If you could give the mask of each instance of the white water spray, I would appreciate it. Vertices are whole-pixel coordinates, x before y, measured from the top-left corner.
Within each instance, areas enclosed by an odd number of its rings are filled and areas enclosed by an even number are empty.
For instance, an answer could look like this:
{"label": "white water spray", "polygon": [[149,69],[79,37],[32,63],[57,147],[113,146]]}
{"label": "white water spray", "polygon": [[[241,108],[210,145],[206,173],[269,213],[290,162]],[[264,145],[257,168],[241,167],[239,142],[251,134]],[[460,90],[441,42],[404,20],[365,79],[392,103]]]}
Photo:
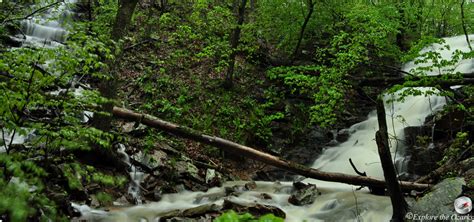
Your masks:
{"label": "white water spray", "polygon": [[144,180],[144,173],[140,171],[132,164],[131,164],[129,155],[125,152],[126,148],[124,144],[119,144],[118,153],[122,155],[123,156],[123,160],[130,168],[130,173],[129,171],[130,179],[130,183],[128,188],[128,192],[132,197],[136,203],[137,204],[142,204],[141,190],[140,187],[141,182]]}

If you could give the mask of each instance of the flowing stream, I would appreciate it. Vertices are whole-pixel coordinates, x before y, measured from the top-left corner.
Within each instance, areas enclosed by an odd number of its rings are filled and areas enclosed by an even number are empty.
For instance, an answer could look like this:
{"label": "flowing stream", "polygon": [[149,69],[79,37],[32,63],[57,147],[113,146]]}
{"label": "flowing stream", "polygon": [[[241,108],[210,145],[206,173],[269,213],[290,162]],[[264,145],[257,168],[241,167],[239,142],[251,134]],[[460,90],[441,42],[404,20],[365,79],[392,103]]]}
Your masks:
{"label": "flowing stream", "polygon": [[[302,182],[316,184],[321,194],[313,204],[305,206],[295,206],[287,202],[292,190],[292,182],[257,182],[257,189],[250,191],[243,191],[237,196],[225,197],[225,187],[237,185],[243,185],[246,181],[235,181],[226,183],[223,187],[212,188],[206,192],[197,192],[183,191],[179,193],[164,195],[161,201],[132,207],[124,208],[109,212],[92,209],[84,205],[73,204],[83,215],[80,219],[95,221],[156,221],[162,213],[177,209],[185,209],[211,203],[222,204],[224,198],[240,203],[257,203],[271,205],[278,207],[285,211],[289,221],[389,221],[391,217],[391,205],[389,197],[372,195],[367,189],[357,190],[356,186],[308,179]],[[383,174],[374,137],[378,128],[376,114],[374,110],[368,116],[366,120],[349,127],[350,136],[347,141],[336,146],[326,148],[311,167],[324,171],[356,174],[348,162],[350,157],[360,171],[365,171],[368,176],[383,179]],[[418,126],[423,124],[427,116],[442,108],[447,102],[445,98],[437,95],[429,96],[409,96],[402,102],[386,103],[386,109],[389,133],[391,140],[391,151],[396,163],[399,173],[404,173],[406,159],[404,155],[403,134],[403,129],[408,126]],[[67,32],[64,26],[72,12],[69,8],[70,3],[76,2],[72,0],[23,22],[23,35],[16,36],[17,40],[22,41],[24,46],[45,47],[61,47],[61,42],[65,41]],[[445,59],[450,59],[454,50],[469,51],[465,36],[445,38],[446,44],[450,44],[450,49],[443,49],[442,45],[435,44],[422,51],[437,51]],[[129,191],[133,197],[140,201],[139,184],[144,174],[135,170],[131,173],[132,181]],[[474,71],[474,60],[459,61],[456,66],[450,68],[463,73],[468,73]],[[410,62],[404,66],[404,71],[409,72],[413,69],[422,66],[428,66],[432,63],[425,63],[417,64]],[[6,137],[14,139],[13,143],[24,143],[26,136]],[[426,72],[429,75],[435,75],[449,71],[445,69]],[[396,93],[392,95],[385,95],[385,101],[398,97]],[[126,162],[128,157],[122,145],[119,150],[124,156]],[[262,193],[268,194],[272,199],[262,198]],[[422,91],[433,90],[429,88],[416,88]],[[474,35],[470,35],[470,39],[474,39]],[[53,18],[59,18],[56,22]]]}

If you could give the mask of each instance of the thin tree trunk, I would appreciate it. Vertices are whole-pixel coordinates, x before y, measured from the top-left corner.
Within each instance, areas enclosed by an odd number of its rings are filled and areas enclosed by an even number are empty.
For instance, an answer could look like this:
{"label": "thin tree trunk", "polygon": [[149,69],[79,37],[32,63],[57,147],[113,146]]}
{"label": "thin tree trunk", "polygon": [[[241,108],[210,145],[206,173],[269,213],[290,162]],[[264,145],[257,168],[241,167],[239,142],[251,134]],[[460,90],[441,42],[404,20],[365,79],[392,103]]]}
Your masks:
{"label": "thin tree trunk", "polygon": [[239,5],[238,12],[238,16],[237,14],[238,20],[237,25],[233,31],[233,33],[230,41],[231,49],[231,54],[229,57],[229,66],[227,70],[226,77],[224,84],[225,88],[231,88],[233,85],[234,70],[238,44],[240,39],[241,27],[244,21],[245,17],[245,9],[247,2],[247,0],[241,0],[241,4]]}
{"label": "thin tree trunk", "polygon": [[393,213],[391,221],[396,222],[403,222],[407,211],[408,206],[403,196],[400,186],[398,182],[397,175],[393,163],[390,151],[388,139],[388,135],[386,121],[386,117],[383,99],[380,96],[377,100],[377,113],[379,129],[376,133],[376,141],[378,148],[379,155],[380,157],[388,192],[390,196],[392,205]]}
{"label": "thin tree trunk", "polygon": [[314,11],[314,4],[313,0],[308,0],[308,13],[305,18],[302,26],[300,32],[296,46],[293,53],[290,58],[291,58],[291,62],[293,63],[299,53],[299,51],[304,35],[307,25],[309,22],[311,18]]}
{"label": "thin tree trunk", "polygon": [[[349,184],[366,186],[376,188],[384,188],[386,185],[385,181],[369,177],[350,175],[339,173],[332,173],[324,172],[282,159],[246,146],[242,145],[214,136],[206,135],[200,132],[190,128],[165,121],[149,115],[141,114],[122,108],[114,107],[113,112],[114,117],[130,121],[136,121],[148,126],[162,130],[180,137],[189,139],[209,145],[243,156],[292,172],[304,176],[320,180],[345,183]],[[420,184],[409,182],[401,182],[401,188],[408,191],[411,190],[425,190],[431,186],[428,184]]]}
{"label": "thin tree trunk", "polygon": [[470,50],[472,51],[473,50],[471,45],[470,42],[468,33],[467,28],[465,22],[464,8],[465,0],[462,0],[460,7],[461,15],[461,19],[463,31],[465,35],[466,40]]}
{"label": "thin tree trunk", "polygon": [[406,30],[409,27],[406,27],[405,10],[403,7],[403,0],[397,2],[396,6],[398,10],[401,24],[399,28],[398,32],[396,35],[396,43],[399,49],[403,52],[407,51],[408,48],[406,44],[405,46]]}
{"label": "thin tree trunk", "polygon": [[[119,0],[119,6],[113,26],[111,31],[110,36],[112,40],[117,41],[121,39],[126,34],[127,28],[130,24],[133,13],[138,2],[138,0]],[[102,111],[106,113],[112,113],[113,101],[116,97],[117,91],[116,70],[115,72],[116,67],[114,64],[116,61],[109,60],[105,62],[109,68],[105,71],[111,74],[110,79],[100,81],[98,85],[98,90],[103,97],[104,97],[110,100],[102,106]],[[111,127],[111,123],[112,119],[110,115],[107,115],[96,113],[92,120],[92,125],[96,128],[104,131],[108,131]]]}

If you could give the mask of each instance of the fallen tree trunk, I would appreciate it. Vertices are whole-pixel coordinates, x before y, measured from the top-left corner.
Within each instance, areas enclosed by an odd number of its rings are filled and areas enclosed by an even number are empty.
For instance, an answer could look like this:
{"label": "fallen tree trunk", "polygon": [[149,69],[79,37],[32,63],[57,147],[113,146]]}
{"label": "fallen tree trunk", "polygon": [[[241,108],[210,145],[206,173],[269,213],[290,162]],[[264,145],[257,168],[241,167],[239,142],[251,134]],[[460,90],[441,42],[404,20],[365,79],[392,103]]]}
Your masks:
{"label": "fallen tree trunk", "polygon": [[[121,118],[130,121],[135,121],[154,128],[160,129],[178,136],[200,142],[238,154],[297,174],[307,177],[320,180],[335,182],[339,182],[348,184],[365,186],[375,188],[386,188],[386,183],[385,181],[369,177],[351,175],[339,173],[334,173],[324,172],[282,159],[246,146],[227,140],[218,137],[206,135],[193,129],[165,121],[149,115],[137,113],[123,108],[113,107],[113,117]],[[406,191],[413,190],[421,191],[430,187],[430,184],[422,184],[402,181],[400,184],[401,188]]]}
{"label": "fallen tree trunk", "polygon": [[[438,86],[443,87],[448,87],[456,85],[468,85],[474,83],[474,73],[463,73],[462,78],[456,79],[444,79],[443,76],[431,76],[417,77],[413,76],[403,77],[386,77],[364,78],[353,78],[352,81],[357,83],[358,86],[385,87],[384,88],[398,84],[404,84],[408,87],[434,87]],[[410,80],[411,82],[406,83]]]}

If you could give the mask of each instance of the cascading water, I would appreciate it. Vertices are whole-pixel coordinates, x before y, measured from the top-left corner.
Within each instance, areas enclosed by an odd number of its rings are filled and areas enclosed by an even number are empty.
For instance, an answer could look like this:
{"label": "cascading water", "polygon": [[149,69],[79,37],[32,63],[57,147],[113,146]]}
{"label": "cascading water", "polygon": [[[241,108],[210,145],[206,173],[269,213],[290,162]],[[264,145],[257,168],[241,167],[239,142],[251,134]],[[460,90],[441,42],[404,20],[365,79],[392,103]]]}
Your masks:
{"label": "cascading water", "polygon": [[[22,34],[15,37],[17,41],[21,41],[23,47],[46,47],[48,48],[63,47],[63,43],[67,37],[67,33],[66,27],[73,14],[72,7],[78,0],[67,0],[55,7],[51,7],[46,12],[41,13],[21,22],[22,26]],[[143,173],[139,171],[130,163],[130,159],[128,155],[125,151],[125,145],[119,144],[118,152],[123,155],[123,161],[129,165],[131,170],[130,173],[131,182],[129,188],[129,193],[137,204],[141,204],[140,184],[143,179]],[[0,148],[0,152],[4,152],[8,145],[18,144],[22,144],[28,141],[29,137],[34,137],[34,131],[25,136],[5,130],[3,137],[5,138],[4,145]],[[58,95],[67,91],[71,92],[78,97],[82,96],[84,89],[80,84],[80,80],[76,78],[72,80],[70,89],[61,89],[49,92],[52,95]],[[82,119],[85,123],[92,117],[93,113],[89,111],[84,111]],[[74,204],[72,205],[81,211],[96,212],[87,207]],[[47,64],[43,67],[48,70]],[[46,63],[52,63],[54,61],[50,61]]]}
{"label": "cascading water", "polygon": [[[284,210],[287,216],[286,221],[389,221],[392,213],[391,203],[389,197],[372,195],[365,189],[355,191],[356,187],[351,185],[307,179],[303,181],[316,184],[321,194],[312,205],[304,206],[295,206],[287,202],[293,185],[289,182],[280,183],[264,182],[257,182],[257,189],[250,191],[241,192],[238,196],[224,197],[238,203],[258,203],[276,206]],[[350,157],[359,170],[366,172],[368,176],[383,179],[383,174],[375,140],[375,133],[378,128],[375,110],[368,115],[368,119],[349,128],[350,137],[347,141],[336,146],[327,148],[315,162],[312,167],[323,171],[355,174],[348,161]],[[127,208],[112,212],[96,212],[92,214],[83,211],[84,218],[92,220],[99,219],[103,221],[138,221],[144,219],[148,221],[156,221],[162,214],[171,210],[185,209],[211,203],[222,204],[226,187],[229,187],[246,182],[230,182],[219,188],[213,188],[206,192],[194,192],[184,191],[180,193],[164,195],[161,201],[144,205]],[[447,102],[445,98],[437,95],[423,96],[407,96],[403,102],[395,101],[389,104],[387,101],[397,97],[400,91],[391,95],[385,95],[387,117],[389,134],[391,138],[391,151],[399,166],[399,173],[403,172],[404,152],[403,143],[399,140],[404,137],[403,129],[408,126],[419,126],[423,124],[427,116],[442,108]],[[444,59],[450,59],[454,50],[469,51],[464,35],[456,37],[445,38],[446,44],[450,45],[450,50],[441,50],[441,45],[435,44],[422,51],[438,51]],[[474,59],[460,61],[451,70],[445,69],[440,69],[427,72],[426,75],[433,75],[442,74],[448,71],[467,73],[474,71]],[[416,64],[411,62],[404,66],[404,71],[409,72],[414,68],[431,65],[431,63]],[[435,90],[430,88],[418,88],[419,91]],[[262,198],[262,193],[268,194],[271,198]],[[215,196],[220,196],[221,198],[209,198]],[[474,39],[474,35],[470,35],[470,39]]]}
{"label": "cascading water", "polygon": [[[21,29],[21,34],[11,37],[16,41],[21,42],[22,47],[48,47],[46,48],[62,47],[61,43],[65,41],[67,36],[67,32],[64,28],[72,14],[70,6],[76,2],[76,0],[68,0],[54,7],[49,8],[46,12],[40,13],[25,20],[21,21],[22,31]],[[29,140],[27,139],[34,137],[34,133],[26,129],[24,130],[29,131],[26,136],[3,128],[0,137],[5,142],[0,148],[0,152],[5,152],[9,145],[23,144]],[[80,88],[75,88],[72,90],[76,91],[81,90]],[[51,92],[51,94],[59,93],[57,92]],[[89,118],[85,115],[84,119]],[[12,50],[16,50],[13,47]]]}
{"label": "cascading water", "polygon": [[62,3],[57,5],[58,6],[48,8],[47,11],[40,13],[21,22],[22,33],[15,36],[16,40],[22,42],[22,46],[45,47],[57,47],[64,43],[67,37],[67,32],[65,28],[73,14],[71,6],[75,4],[78,0],[67,0]]}
{"label": "cascading water", "polygon": [[129,155],[125,152],[126,148],[124,144],[119,144],[118,153],[122,155],[123,157],[123,161],[130,166],[130,178],[131,180],[129,185],[128,192],[132,197],[137,204],[142,204],[141,194],[140,189],[140,183],[143,181],[144,177],[144,173],[138,170],[135,166],[130,163],[130,159]]}

